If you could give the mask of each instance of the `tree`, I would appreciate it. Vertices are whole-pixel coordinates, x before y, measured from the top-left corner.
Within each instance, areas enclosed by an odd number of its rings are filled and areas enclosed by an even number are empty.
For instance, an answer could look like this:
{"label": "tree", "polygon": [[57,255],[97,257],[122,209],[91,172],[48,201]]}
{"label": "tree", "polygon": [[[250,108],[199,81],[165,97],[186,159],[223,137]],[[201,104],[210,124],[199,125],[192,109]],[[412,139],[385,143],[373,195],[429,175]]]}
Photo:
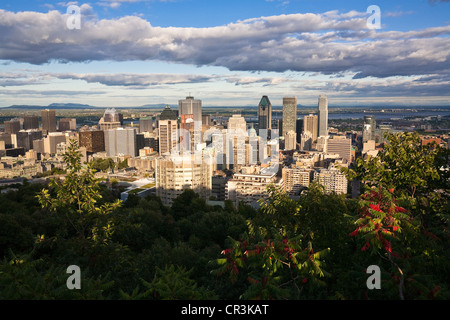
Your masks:
{"label": "tree", "polygon": [[221,252],[224,257],[217,260],[219,267],[213,272],[218,276],[228,274],[232,282],[241,283],[245,281],[248,285],[242,295],[243,299],[276,299],[299,298],[307,292],[325,284],[319,279],[329,274],[323,270],[325,256],[329,251],[328,247],[318,252],[314,251],[312,242],[307,240],[301,226],[299,219],[301,208],[298,202],[292,199],[284,192],[272,185],[267,188],[268,197],[260,201],[261,207],[258,214],[252,220],[248,219],[248,232],[244,234],[240,240],[229,238],[230,246]]}
{"label": "tree", "polygon": [[75,140],[71,140],[70,144],[64,156],[64,160],[67,164],[67,173],[64,179],[52,179],[49,183],[49,188],[44,188],[37,196],[39,202],[43,208],[47,208],[50,212],[64,216],[77,235],[82,238],[88,238],[97,242],[104,242],[108,240],[113,230],[110,220],[109,214],[121,206],[121,201],[117,199],[114,203],[109,202],[101,203],[102,197],[99,190],[99,183],[94,176],[94,170],[90,164],[82,165],[81,160],[81,154],[78,150],[78,144]]}

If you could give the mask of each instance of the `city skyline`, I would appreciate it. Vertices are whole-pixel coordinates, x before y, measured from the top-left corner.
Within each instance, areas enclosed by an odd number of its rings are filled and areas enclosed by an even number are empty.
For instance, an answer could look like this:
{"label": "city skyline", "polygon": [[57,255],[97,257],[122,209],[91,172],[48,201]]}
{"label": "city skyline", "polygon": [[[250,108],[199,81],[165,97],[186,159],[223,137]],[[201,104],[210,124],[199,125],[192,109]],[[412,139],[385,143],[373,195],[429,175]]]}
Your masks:
{"label": "city skyline", "polygon": [[[101,0],[91,3],[79,1],[66,2],[50,1],[8,1],[0,4],[0,63],[2,67],[0,74],[0,107],[15,105],[47,105],[53,103],[80,103],[103,107],[127,107],[151,104],[174,104],[183,97],[192,95],[201,99],[204,106],[257,106],[259,97],[267,94],[274,105],[281,105],[283,96],[296,96],[301,105],[314,105],[322,92],[336,105],[448,105],[450,82],[449,77],[450,28],[447,14],[450,4],[446,1],[371,2],[349,1],[336,3],[332,1],[254,1],[250,2],[160,1]],[[80,28],[71,30],[67,26],[69,5],[76,5],[80,10]],[[371,14],[366,11],[371,4],[380,7],[380,29],[370,29],[368,24]]]}

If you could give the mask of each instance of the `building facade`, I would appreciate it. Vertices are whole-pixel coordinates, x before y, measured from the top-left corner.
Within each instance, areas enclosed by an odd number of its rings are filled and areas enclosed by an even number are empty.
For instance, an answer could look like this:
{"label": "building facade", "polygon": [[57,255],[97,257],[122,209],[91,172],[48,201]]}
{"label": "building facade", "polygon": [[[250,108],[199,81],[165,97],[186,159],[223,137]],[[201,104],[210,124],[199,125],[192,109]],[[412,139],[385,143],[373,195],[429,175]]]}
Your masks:
{"label": "building facade", "polygon": [[155,160],[155,169],[156,195],[160,198],[164,205],[169,206],[173,203],[173,200],[183,193],[187,189],[191,189],[197,193],[203,198],[207,199],[210,197],[212,188],[212,180],[213,168],[212,161],[205,160],[200,163],[196,163],[194,154],[187,154],[174,157],[167,155],[159,157]]}

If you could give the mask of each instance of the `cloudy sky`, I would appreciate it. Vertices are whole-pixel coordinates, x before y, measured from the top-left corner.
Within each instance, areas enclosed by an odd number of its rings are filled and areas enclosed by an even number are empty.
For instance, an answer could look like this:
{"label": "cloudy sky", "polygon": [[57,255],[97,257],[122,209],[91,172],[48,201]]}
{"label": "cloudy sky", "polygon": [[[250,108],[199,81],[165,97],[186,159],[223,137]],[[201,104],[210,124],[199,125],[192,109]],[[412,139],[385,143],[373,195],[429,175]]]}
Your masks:
{"label": "cloudy sky", "polygon": [[[347,105],[450,105],[450,0],[411,0],[407,1],[361,0],[340,1],[326,0],[95,0],[89,1],[3,0],[0,4],[0,107],[18,104],[82,103],[105,107],[120,107],[162,103],[175,104],[189,94],[203,101],[203,105],[234,106],[257,105],[262,95],[268,95],[273,105],[281,105],[282,96],[296,96],[301,105],[316,105],[319,94],[327,94],[330,106]],[[375,11],[367,9],[374,4],[380,9],[379,20]]]}

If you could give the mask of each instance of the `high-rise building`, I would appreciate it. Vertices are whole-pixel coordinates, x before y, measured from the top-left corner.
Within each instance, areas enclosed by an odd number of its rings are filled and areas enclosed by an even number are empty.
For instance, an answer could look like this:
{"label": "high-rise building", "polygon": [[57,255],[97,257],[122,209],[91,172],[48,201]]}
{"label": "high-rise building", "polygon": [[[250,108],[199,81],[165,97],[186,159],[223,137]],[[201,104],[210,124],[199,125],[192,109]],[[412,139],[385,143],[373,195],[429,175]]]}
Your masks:
{"label": "high-rise building", "polygon": [[267,96],[263,96],[258,106],[258,113],[259,135],[263,134],[261,130],[267,130],[267,134],[270,134],[269,133],[272,128],[272,104],[271,104],[269,99]]}
{"label": "high-rise building", "polygon": [[81,147],[85,147],[87,152],[94,153],[101,152],[105,151],[105,140],[104,131],[100,130],[87,130],[85,131],[80,131],[79,134],[79,144]]}
{"label": "high-rise building", "polygon": [[314,180],[319,181],[317,182],[325,187],[325,192],[328,194],[335,192],[337,194],[347,194],[348,181],[345,175],[337,168],[331,165],[328,169],[324,168],[318,169],[314,172]]}
{"label": "high-rise building", "polygon": [[285,142],[284,150],[295,150],[297,147],[296,136],[296,132],[291,130],[284,135],[284,144]]}
{"label": "high-rise building", "polygon": [[138,151],[136,145],[136,128],[116,128],[114,129],[110,129],[105,131],[105,147],[107,156],[111,156],[128,155],[134,157],[138,155]]}
{"label": "high-rise building", "polygon": [[179,116],[183,115],[184,114],[192,114],[195,122],[199,122],[199,130],[201,130],[202,122],[202,101],[197,99],[193,99],[195,98],[191,96],[189,96],[185,98],[187,99],[179,100]]}
{"label": "high-rise building", "polygon": [[155,162],[155,172],[156,194],[161,200],[164,205],[170,206],[175,198],[182,194],[187,189],[191,189],[197,193],[202,197],[206,199],[210,198],[212,187],[212,182],[213,166],[212,161],[205,159],[198,164],[195,160],[195,156],[191,154],[186,154],[173,157],[169,155],[158,157]]}
{"label": "high-rise building", "polygon": [[[392,133],[392,125],[388,124],[380,124],[379,127],[379,143],[384,143],[387,141],[386,136],[388,134]],[[450,139],[449,140],[450,142]]]}
{"label": "high-rise building", "polygon": [[311,115],[304,116],[304,132],[309,132],[311,136],[313,144],[317,139],[318,135],[318,117],[319,116],[310,114]]}
{"label": "high-rise building", "polygon": [[19,132],[21,129],[21,125],[19,119],[12,119],[8,121],[5,121],[4,124],[4,132],[6,133],[13,134]]}
{"label": "high-rise building", "polygon": [[171,109],[169,105],[168,106],[167,104],[161,113],[159,117],[159,120],[176,120],[178,116],[177,115],[175,111]]}
{"label": "high-rise building", "polygon": [[104,131],[121,127],[123,124],[123,115],[119,113],[113,108],[109,108],[105,110],[103,117],[99,120],[99,124],[100,130]]}
{"label": "high-rise building", "polygon": [[311,168],[307,168],[292,166],[290,167],[284,167],[282,170],[282,178],[284,182],[285,191],[291,195],[298,195],[301,190],[308,187],[313,178],[314,170]]}
{"label": "high-rise building", "polygon": [[42,130],[44,134],[47,134],[51,132],[56,132],[56,114],[55,110],[52,110],[46,109],[41,111],[42,123]]}
{"label": "high-rise building", "polygon": [[232,117],[229,118],[228,121],[227,129],[229,130],[233,130],[236,132],[248,133],[247,132],[247,123],[244,117],[243,117],[239,114],[233,114]]}
{"label": "high-rise building", "polygon": [[328,134],[328,103],[327,96],[325,95],[320,95],[318,101],[318,136],[327,136]]}
{"label": "high-rise building", "polygon": [[350,162],[352,158],[351,153],[351,139],[347,138],[344,136],[334,136],[330,139],[328,139],[327,144],[327,153],[332,154],[337,154],[341,157],[349,162]]}
{"label": "high-rise building", "polygon": [[76,119],[74,118],[62,118],[64,119],[60,119],[58,125],[58,130],[62,132],[67,131],[71,131],[76,130]]}
{"label": "high-rise building", "polygon": [[153,121],[151,117],[145,117],[139,119],[139,132],[142,133],[147,132],[152,133],[153,131]]}
{"label": "high-rise building", "polygon": [[42,138],[42,131],[41,131],[37,129],[32,129],[34,130],[21,130],[15,133],[11,134],[11,141],[14,147],[17,148],[22,148],[26,151],[33,149],[33,140],[37,140]]}
{"label": "high-rise building", "polygon": [[56,132],[49,132],[47,136],[43,138],[43,153],[52,154],[56,154],[57,150],[57,146],[59,143],[66,142],[66,136],[64,133]]}
{"label": "high-rise building", "polygon": [[39,120],[38,116],[32,115],[28,115],[30,116],[24,116],[23,128],[24,130],[35,129],[39,129]]}
{"label": "high-rise building", "polygon": [[289,132],[291,131],[296,132],[297,110],[297,98],[295,97],[284,97],[283,100],[282,131],[281,135],[284,136]]}
{"label": "high-rise building", "polygon": [[376,126],[376,117],[374,116],[364,116],[363,138],[363,143],[368,141],[371,140],[375,140]]}
{"label": "high-rise building", "polygon": [[158,126],[159,140],[159,150],[160,156],[168,152],[171,152],[173,148],[176,148],[178,141],[178,125],[177,120],[159,120]]}

